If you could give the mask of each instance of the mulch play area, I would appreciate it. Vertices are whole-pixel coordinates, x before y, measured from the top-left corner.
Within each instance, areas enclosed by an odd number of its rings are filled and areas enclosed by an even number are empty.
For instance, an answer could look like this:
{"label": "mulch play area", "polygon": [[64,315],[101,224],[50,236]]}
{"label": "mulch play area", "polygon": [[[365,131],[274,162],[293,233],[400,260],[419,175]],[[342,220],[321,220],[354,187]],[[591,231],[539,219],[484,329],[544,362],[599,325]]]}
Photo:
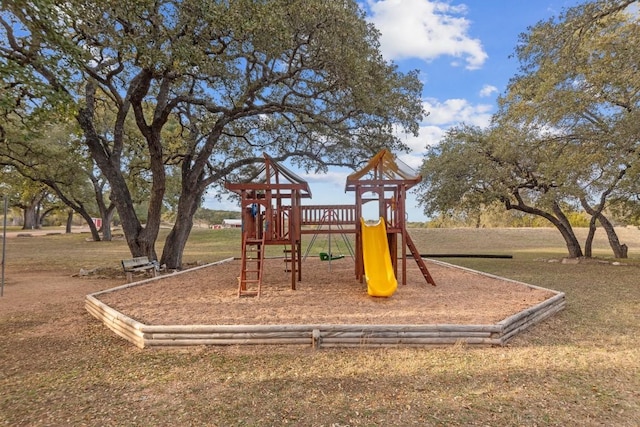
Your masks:
{"label": "mulch play area", "polygon": [[355,277],[353,261],[349,258],[324,263],[313,257],[303,261],[303,280],[297,283],[297,290],[291,290],[289,273],[284,273],[282,259],[272,259],[266,261],[261,297],[237,297],[237,277],[240,272],[240,260],[211,266],[101,295],[100,300],[137,321],[148,324],[210,325],[239,324],[397,324],[491,324],[554,296],[552,292],[435,263],[428,263],[428,268],[437,283],[436,287],[428,285],[414,262],[408,262],[407,285],[399,284],[396,292],[391,298],[376,298],[368,296],[366,285],[360,283]]}

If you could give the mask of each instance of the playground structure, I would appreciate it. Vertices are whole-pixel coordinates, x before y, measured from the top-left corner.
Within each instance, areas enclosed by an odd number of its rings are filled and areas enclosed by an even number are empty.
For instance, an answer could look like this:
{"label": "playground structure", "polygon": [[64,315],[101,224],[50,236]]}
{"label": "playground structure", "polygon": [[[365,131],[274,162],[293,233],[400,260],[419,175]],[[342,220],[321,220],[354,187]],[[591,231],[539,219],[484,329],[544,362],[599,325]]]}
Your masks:
{"label": "playground structure", "polygon": [[[302,199],[311,198],[311,193],[308,183],[264,153],[265,163],[254,182],[240,183],[226,183],[226,188],[240,195],[243,227],[242,232],[241,271],[238,280],[238,296],[260,296],[263,277],[266,245],[279,245],[283,247],[285,270],[291,273],[291,289],[296,290],[296,282],[302,280],[302,260],[301,241],[304,234],[355,235],[355,276],[362,282],[366,279],[370,296],[390,296],[395,289],[398,272],[398,259],[401,260],[402,283],[406,286],[406,270],[407,248],[417,263],[426,281],[435,286],[435,282],[406,230],[406,218],[405,203],[407,190],[421,181],[421,176],[407,166],[398,161],[389,150],[381,150],[360,170],[347,177],[345,191],[353,191],[355,195],[355,205],[302,205]],[[368,225],[363,219],[363,204],[375,202],[378,206],[379,227]]]}
{"label": "playground structure", "polygon": [[[311,206],[301,204],[302,199],[312,197],[307,183],[265,155],[265,164],[257,182],[226,185],[241,196],[243,214],[241,275],[238,279],[238,295],[260,295],[265,264],[264,250],[267,245],[283,245],[286,270],[291,272],[291,289],[302,279],[301,237],[305,234],[355,234],[355,274],[362,281],[366,279],[369,294],[388,297],[397,289],[398,260],[402,260],[402,284],[407,284],[406,253],[407,247],[420,268],[411,270],[415,279],[398,291],[407,299],[397,298],[380,305],[374,300],[361,298],[359,285],[336,279],[329,270],[326,282],[333,292],[308,286],[295,293],[280,292],[283,281],[271,286],[269,300],[240,300],[228,285],[235,276],[227,264],[236,261],[232,258],[196,268],[132,283],[87,295],[85,305],[87,311],[115,333],[141,348],[177,346],[228,345],[310,345],[314,348],[347,347],[474,345],[504,345],[519,333],[564,309],[566,302],[563,293],[432,260],[429,265],[439,274],[439,292],[450,293],[433,300],[422,286],[414,286],[422,275],[430,284],[436,285],[406,230],[404,208],[406,191],[421,179],[396,162],[391,153],[383,149],[365,167],[347,178],[346,190],[356,193],[356,205]],[[437,319],[437,313],[466,315],[466,311],[456,307],[465,282],[474,284],[473,306],[492,306],[503,313],[500,321],[482,320],[472,325],[466,321]],[[211,312],[203,317],[210,320],[219,315],[223,306],[235,306],[235,316],[204,325],[199,319],[171,323],[164,318],[172,305],[190,315],[202,311],[202,301],[215,298],[218,303],[203,304]],[[522,309],[522,293],[514,293],[509,300],[503,298],[507,288],[526,288],[527,297],[539,292],[549,293]],[[149,308],[147,302],[154,298],[158,301],[150,306],[158,311],[158,318],[144,322],[136,320],[149,315],[133,314],[135,306]],[[363,218],[363,205],[375,206],[377,201],[379,222],[367,223]],[[120,304],[133,304],[124,312],[104,300],[121,293]],[[433,309],[431,323],[424,307],[429,302],[440,303],[440,309]],[[274,301],[287,317],[274,323]],[[329,320],[326,316],[336,315],[336,297],[341,300],[342,312]],[[176,289],[185,293],[175,298],[161,298],[162,294],[175,296]],[[389,306],[400,308],[392,311],[397,317],[389,318]],[[336,289],[351,287],[357,295]],[[407,300],[414,304],[404,317]],[[197,270],[211,269],[198,279]],[[483,290],[477,291],[480,282],[485,282]],[[352,275],[347,266],[344,278]],[[391,322],[377,323],[383,317]],[[348,322],[339,320],[343,315]]]}

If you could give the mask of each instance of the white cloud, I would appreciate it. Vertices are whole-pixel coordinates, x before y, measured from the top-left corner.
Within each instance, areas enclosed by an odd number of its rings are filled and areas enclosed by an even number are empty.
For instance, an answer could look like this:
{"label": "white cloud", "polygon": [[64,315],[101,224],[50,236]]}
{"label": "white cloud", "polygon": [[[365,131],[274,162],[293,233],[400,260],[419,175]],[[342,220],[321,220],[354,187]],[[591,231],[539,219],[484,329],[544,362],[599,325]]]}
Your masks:
{"label": "white cloud", "polygon": [[449,99],[442,102],[432,97],[423,102],[424,109],[430,113],[420,127],[418,136],[401,133],[398,128],[397,137],[410,148],[410,153],[402,155],[401,159],[411,167],[419,168],[427,148],[438,144],[449,128],[463,122],[472,125],[487,127],[490,123],[493,106],[488,104],[471,105],[466,99]]}
{"label": "white cloud", "polygon": [[498,88],[492,85],[485,84],[480,91],[479,94],[480,97],[489,97],[498,92]]}
{"label": "white cloud", "polygon": [[460,60],[464,60],[467,69],[476,69],[481,67],[488,56],[484,50],[481,41],[468,35],[470,21],[463,16],[467,8],[463,5],[454,6],[447,2],[430,0],[368,0],[370,20],[381,33],[381,49],[386,59],[420,58],[426,61],[430,61],[441,56],[450,56],[456,58],[451,65],[458,66]]}
{"label": "white cloud", "polygon": [[309,183],[313,183],[322,182],[322,183],[332,185],[336,187],[343,188],[346,182],[347,176],[353,172],[345,168],[338,168],[340,169],[331,170],[326,173],[318,174],[309,173],[303,172],[296,172],[300,177]]}
{"label": "white cloud", "polygon": [[398,155],[398,159],[413,169],[417,172],[419,172],[423,161],[423,157],[422,155],[418,156],[419,155],[405,154],[400,154],[402,155]]}
{"label": "white cloud", "polygon": [[425,147],[423,147],[423,152],[427,151],[426,150],[426,146],[430,146],[436,145],[445,134],[446,130],[441,127],[435,126],[423,126],[420,130],[420,134],[422,139],[425,144]]}
{"label": "white cloud", "polygon": [[410,152],[402,158],[404,162],[413,167],[419,166],[426,151],[427,147],[437,145],[449,128],[463,122],[470,125],[485,127],[489,125],[491,121],[493,106],[488,104],[471,105],[466,99],[449,99],[442,102],[433,98],[428,98],[423,103],[424,110],[430,113],[420,127],[418,136],[401,133],[398,128],[397,136],[410,148]]}
{"label": "white cloud", "polygon": [[426,124],[442,127],[446,127],[455,125],[461,122],[482,127],[488,126],[491,119],[493,106],[489,104],[482,104],[472,105],[465,99],[449,99],[442,102],[432,98],[429,98],[423,102],[424,109],[430,113],[425,120]]}
{"label": "white cloud", "polygon": [[399,139],[411,149],[411,153],[421,155],[426,152],[426,147],[429,146],[436,145],[445,133],[445,129],[439,126],[427,125],[420,127],[418,136],[401,133],[398,134]]}

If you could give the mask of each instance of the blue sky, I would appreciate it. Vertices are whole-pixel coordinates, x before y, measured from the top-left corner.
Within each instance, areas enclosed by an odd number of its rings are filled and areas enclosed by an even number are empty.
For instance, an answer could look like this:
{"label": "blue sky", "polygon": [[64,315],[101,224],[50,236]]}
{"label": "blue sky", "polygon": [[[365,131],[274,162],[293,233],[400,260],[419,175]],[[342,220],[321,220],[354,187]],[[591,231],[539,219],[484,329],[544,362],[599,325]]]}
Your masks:
{"label": "blue sky", "polygon": [[[558,16],[563,9],[586,2],[582,0],[453,0],[447,1],[425,0],[363,0],[361,3],[369,19],[381,33],[381,46],[384,58],[395,62],[403,71],[418,69],[424,85],[422,99],[426,110],[430,113],[421,124],[419,136],[401,136],[412,151],[408,154],[398,154],[401,160],[418,170],[427,146],[436,144],[447,129],[462,122],[483,126],[487,125],[496,108],[496,98],[505,91],[509,80],[518,70],[518,61],[511,57],[517,44],[519,35],[537,22]],[[309,181],[313,197],[307,204],[354,204],[353,193],[344,193],[345,178],[351,171],[347,169],[333,169],[326,175],[299,175]],[[414,195],[410,195],[407,201],[408,221],[424,221],[428,219],[417,205]],[[226,202],[220,203],[207,197],[205,208],[239,210],[237,204]]]}

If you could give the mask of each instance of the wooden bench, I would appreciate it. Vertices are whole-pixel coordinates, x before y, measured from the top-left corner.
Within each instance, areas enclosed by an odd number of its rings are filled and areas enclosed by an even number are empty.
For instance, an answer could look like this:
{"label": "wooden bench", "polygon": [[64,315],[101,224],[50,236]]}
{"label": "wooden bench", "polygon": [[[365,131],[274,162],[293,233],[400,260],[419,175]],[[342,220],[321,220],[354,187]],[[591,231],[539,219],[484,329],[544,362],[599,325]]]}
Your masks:
{"label": "wooden bench", "polygon": [[141,257],[137,257],[130,259],[125,259],[121,261],[123,269],[126,274],[127,282],[129,283],[133,281],[133,273],[140,272],[151,272],[152,277],[156,277],[158,272],[157,263],[150,261],[146,255]]}

